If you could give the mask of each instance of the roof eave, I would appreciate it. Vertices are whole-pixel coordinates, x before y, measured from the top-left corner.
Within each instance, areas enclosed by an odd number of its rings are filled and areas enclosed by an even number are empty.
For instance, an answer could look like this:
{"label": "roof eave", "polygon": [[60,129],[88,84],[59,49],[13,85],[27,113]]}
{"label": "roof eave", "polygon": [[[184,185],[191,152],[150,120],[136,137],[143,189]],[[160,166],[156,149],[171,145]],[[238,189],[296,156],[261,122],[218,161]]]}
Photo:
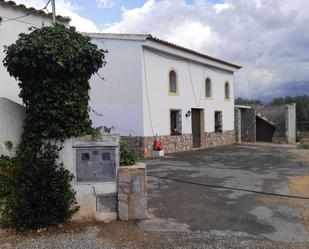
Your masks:
{"label": "roof eave", "polygon": [[146,37],[146,40],[148,40],[162,44],[167,46],[170,47],[186,52],[203,58],[206,59],[229,66],[238,70],[242,68],[242,66],[237,65],[220,59],[204,54],[188,48],[183,47],[173,43],[154,37],[151,35],[150,35]]}

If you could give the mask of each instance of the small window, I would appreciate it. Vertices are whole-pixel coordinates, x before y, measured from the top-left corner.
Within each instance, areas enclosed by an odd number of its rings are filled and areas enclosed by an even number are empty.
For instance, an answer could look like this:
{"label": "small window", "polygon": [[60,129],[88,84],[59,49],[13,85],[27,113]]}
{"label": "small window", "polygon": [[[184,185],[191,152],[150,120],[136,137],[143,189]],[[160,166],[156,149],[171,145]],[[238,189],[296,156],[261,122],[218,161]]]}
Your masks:
{"label": "small window", "polygon": [[171,131],[171,135],[181,135],[182,133],[181,113],[181,111],[179,110],[171,110],[170,113],[170,119],[171,125],[170,123]]}
{"label": "small window", "polygon": [[228,100],[230,99],[230,86],[228,82],[226,82],[225,85],[225,99]]}
{"label": "small window", "polygon": [[211,91],[212,91],[211,81],[208,77],[205,82],[205,97],[209,98],[213,96],[212,95]]}
{"label": "small window", "polygon": [[172,69],[169,73],[169,92],[173,94],[176,94],[178,92],[177,85],[177,75],[175,71],[173,70]]}
{"label": "small window", "polygon": [[222,112],[220,111],[215,111],[215,132],[221,132],[223,131],[222,124]]}
{"label": "small window", "polygon": [[109,161],[110,159],[110,153],[108,153],[104,152],[103,154],[102,152],[102,160],[105,161]]}
{"label": "small window", "polygon": [[82,161],[89,161],[90,159],[90,154],[88,153],[83,153],[81,154],[82,158]]}

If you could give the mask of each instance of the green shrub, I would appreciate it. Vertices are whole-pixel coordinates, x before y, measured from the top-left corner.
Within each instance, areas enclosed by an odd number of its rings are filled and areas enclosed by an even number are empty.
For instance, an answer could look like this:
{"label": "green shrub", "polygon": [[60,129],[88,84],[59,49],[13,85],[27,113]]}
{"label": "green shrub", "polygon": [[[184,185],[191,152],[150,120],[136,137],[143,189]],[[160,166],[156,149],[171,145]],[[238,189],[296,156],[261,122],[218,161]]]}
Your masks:
{"label": "green shrub", "polygon": [[43,138],[63,138],[83,135],[90,132],[91,122],[89,115],[89,92],[90,88],[89,81],[90,77],[100,68],[105,65],[104,54],[105,51],[98,49],[96,45],[90,42],[90,38],[82,35],[71,28],[67,28],[57,23],[55,26],[48,26],[35,30],[29,34],[20,33],[19,38],[16,42],[5,49],[6,55],[3,61],[10,75],[15,77],[19,82],[19,86],[21,90],[19,95],[22,99],[26,109],[25,129],[30,132]]}
{"label": "green shrub", "polygon": [[299,149],[304,149],[309,150],[309,144],[303,143],[302,142],[296,147]]}
{"label": "green shrub", "polygon": [[11,158],[8,156],[0,155],[0,202],[3,206],[5,195],[6,197],[8,193],[7,191],[9,187],[8,184],[7,180],[9,180],[8,176],[12,175],[11,174],[11,170],[13,169],[13,165],[15,164],[15,158]]}
{"label": "green shrub", "polygon": [[12,150],[13,146],[13,143],[11,141],[7,140],[8,141],[4,141],[4,142],[6,149],[11,150]]}
{"label": "green shrub", "polygon": [[120,143],[120,166],[123,166],[134,165],[138,159],[138,157],[136,153],[132,150],[128,148],[127,143],[125,141],[121,140]]}
{"label": "green shrub", "polygon": [[33,151],[31,147],[20,153],[18,157],[9,159],[2,157],[0,161],[0,168],[4,170],[0,178],[0,184],[1,190],[0,192],[2,208],[1,213],[1,223],[6,226],[12,226],[19,229],[26,228],[30,228],[34,229],[59,223],[71,217],[78,209],[75,203],[75,193],[71,187],[70,183],[73,179],[73,175],[69,171],[65,169],[63,163],[59,163],[58,152],[59,150],[57,146],[49,144],[45,144],[39,152]]}

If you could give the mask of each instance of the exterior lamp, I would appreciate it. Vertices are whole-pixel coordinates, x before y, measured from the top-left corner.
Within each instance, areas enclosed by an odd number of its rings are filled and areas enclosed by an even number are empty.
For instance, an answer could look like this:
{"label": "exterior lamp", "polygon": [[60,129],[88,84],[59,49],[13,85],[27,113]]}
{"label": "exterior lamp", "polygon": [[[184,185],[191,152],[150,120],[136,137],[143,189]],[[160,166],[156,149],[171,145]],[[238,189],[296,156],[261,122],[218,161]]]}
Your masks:
{"label": "exterior lamp", "polygon": [[191,116],[191,111],[189,110],[185,115],[187,118]]}

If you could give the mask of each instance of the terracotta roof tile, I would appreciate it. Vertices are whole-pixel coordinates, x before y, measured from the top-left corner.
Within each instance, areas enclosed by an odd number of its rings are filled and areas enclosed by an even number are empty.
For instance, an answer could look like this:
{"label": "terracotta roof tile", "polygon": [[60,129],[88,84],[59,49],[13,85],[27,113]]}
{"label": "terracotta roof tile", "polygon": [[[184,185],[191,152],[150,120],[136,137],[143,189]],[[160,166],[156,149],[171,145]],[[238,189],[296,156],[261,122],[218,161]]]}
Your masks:
{"label": "terracotta roof tile", "polygon": [[217,62],[233,67],[239,69],[241,68],[241,66],[225,61],[208,55],[206,54],[201,53],[191,49],[166,41],[150,35],[150,36],[147,37],[147,40],[149,40],[157,42],[167,46],[175,48],[201,57]]}
{"label": "terracotta roof tile", "polygon": [[230,66],[234,68],[239,69],[241,68],[241,66],[228,62],[224,60],[213,57],[206,54],[201,53],[191,49],[183,47],[178,45],[161,39],[153,36],[149,34],[135,34],[115,33],[83,33],[93,38],[97,38],[116,39],[139,40],[148,40],[156,42],[162,44],[166,46],[172,47],[176,49],[181,50],[188,53],[210,60]]}
{"label": "terracotta roof tile", "polygon": [[[42,10],[38,10],[32,7],[27,7],[23,4],[17,4],[13,1],[0,0],[0,4],[8,6],[11,6],[15,8],[18,8],[25,11],[30,11],[36,14],[40,15],[44,17],[47,17],[52,18],[52,14],[50,13],[46,13],[46,12]],[[57,15],[56,17],[57,21],[62,22],[70,22],[71,20],[71,18],[70,17],[60,16],[62,15]]]}

